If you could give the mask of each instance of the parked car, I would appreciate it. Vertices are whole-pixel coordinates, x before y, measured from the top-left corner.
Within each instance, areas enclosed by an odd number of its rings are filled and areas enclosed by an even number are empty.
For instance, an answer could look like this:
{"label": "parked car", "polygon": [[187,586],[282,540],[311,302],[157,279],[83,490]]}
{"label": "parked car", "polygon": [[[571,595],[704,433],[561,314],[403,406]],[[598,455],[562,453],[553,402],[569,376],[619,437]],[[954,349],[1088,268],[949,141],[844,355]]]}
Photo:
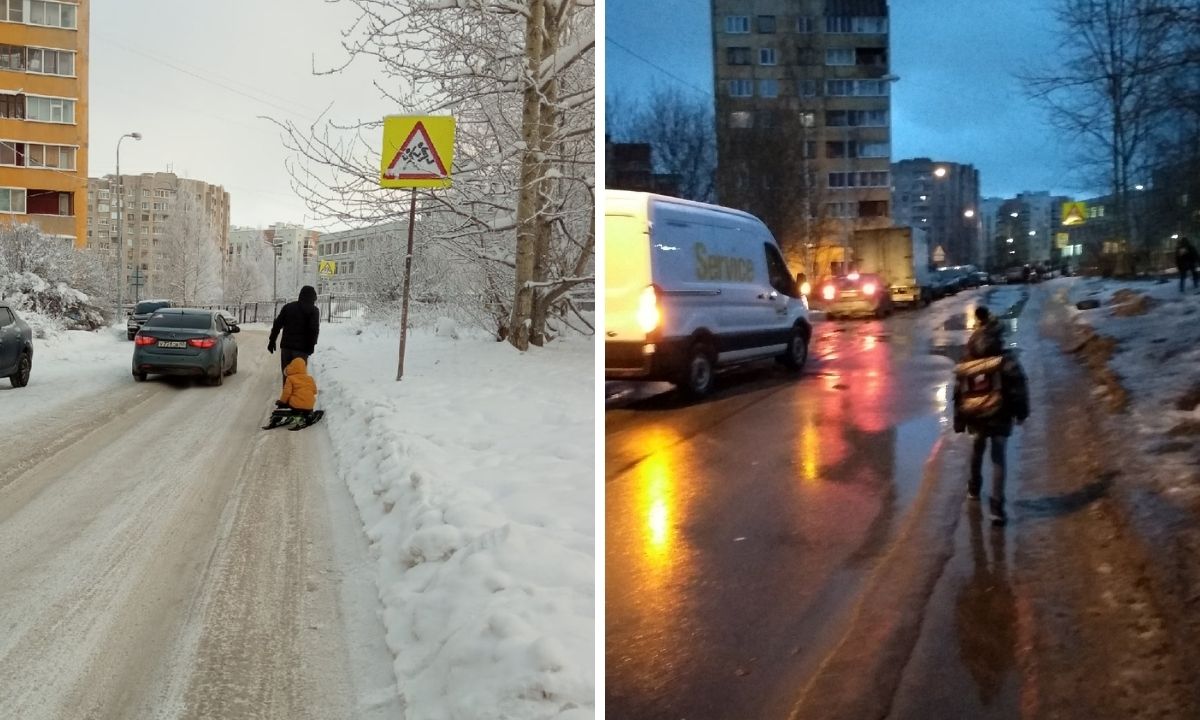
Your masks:
{"label": "parked car", "polygon": [[867,316],[882,318],[891,314],[894,308],[887,284],[880,275],[852,273],[846,276],[831,279],[822,285],[821,295],[824,302],[828,319],[835,319],[840,317]]}
{"label": "parked car", "polygon": [[0,304],[0,377],[7,377],[14,388],[22,388],[28,384],[32,366],[33,349],[31,328],[20,318],[12,307],[6,304]]}
{"label": "parked car", "polygon": [[934,273],[931,288],[933,296],[936,299],[956,294],[962,289],[962,280],[960,274],[952,268],[942,268]]}
{"label": "parked car", "polygon": [[1016,266],[1006,269],[1004,275],[1006,284],[1017,284],[1024,283],[1030,278],[1031,270],[1027,264],[1020,266]]}
{"label": "parked car", "polygon": [[133,340],[137,332],[147,320],[154,312],[163,308],[167,308],[172,307],[172,301],[163,299],[149,299],[138,302],[129,315],[127,322],[127,336],[129,340]]}
{"label": "parked car", "polygon": [[642,192],[606,190],[604,195],[606,284],[605,289],[605,379],[666,380],[690,396],[703,396],[712,390],[717,369],[772,357],[790,369],[798,370],[806,364],[811,330],[806,299],[800,291],[803,279],[791,275],[773,236],[761,220],[743,211]]}
{"label": "parked car", "polygon": [[142,383],[150,374],[173,375],[198,375],[204,377],[210,385],[222,385],[224,376],[237,373],[238,349],[233,334],[241,331],[237,325],[230,326],[218,311],[184,308],[162,308],[152,314],[135,336],[132,369],[134,379]]}
{"label": "parked car", "polygon": [[992,281],[991,276],[986,272],[978,271],[973,273],[972,274],[976,286],[991,285]]}

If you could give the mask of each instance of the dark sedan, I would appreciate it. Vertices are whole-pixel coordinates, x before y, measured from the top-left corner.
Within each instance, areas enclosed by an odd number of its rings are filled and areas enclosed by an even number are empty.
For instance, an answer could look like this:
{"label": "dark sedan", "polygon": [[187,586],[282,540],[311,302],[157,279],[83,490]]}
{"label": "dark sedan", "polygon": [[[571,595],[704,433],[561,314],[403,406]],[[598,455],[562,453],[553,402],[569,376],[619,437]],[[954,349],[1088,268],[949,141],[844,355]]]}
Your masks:
{"label": "dark sedan", "polygon": [[33,350],[31,329],[16,313],[10,306],[0,303],[0,377],[8,377],[14,389],[24,387],[28,384],[32,365]]}
{"label": "dark sedan", "polygon": [[171,300],[159,300],[149,299],[138,302],[129,315],[127,322],[127,336],[129,340],[133,340],[137,332],[154,312],[163,308],[168,308],[172,306]]}
{"label": "dark sedan", "polygon": [[145,381],[150,374],[174,375],[198,375],[204,377],[210,385],[221,385],[225,375],[231,375],[237,372],[238,347],[233,334],[241,331],[236,325],[230,326],[218,311],[183,308],[163,308],[153,313],[135,336],[132,372],[136,381]]}

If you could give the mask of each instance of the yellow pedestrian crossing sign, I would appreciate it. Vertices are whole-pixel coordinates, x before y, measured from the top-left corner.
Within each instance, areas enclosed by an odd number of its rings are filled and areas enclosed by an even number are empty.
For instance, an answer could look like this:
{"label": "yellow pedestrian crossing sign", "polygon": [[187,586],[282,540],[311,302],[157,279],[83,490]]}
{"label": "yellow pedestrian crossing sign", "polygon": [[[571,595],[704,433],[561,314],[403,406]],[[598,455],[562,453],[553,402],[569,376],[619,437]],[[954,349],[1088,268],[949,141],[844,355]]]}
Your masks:
{"label": "yellow pedestrian crossing sign", "polygon": [[1062,207],[1061,225],[1065,226],[1083,224],[1086,220],[1087,214],[1086,203],[1082,202],[1063,202]]}
{"label": "yellow pedestrian crossing sign", "polygon": [[319,274],[323,277],[330,277],[336,274],[336,261],[328,260],[321,260],[319,263]]}
{"label": "yellow pedestrian crossing sign", "polygon": [[451,116],[386,116],[384,120],[383,142],[381,156],[380,186],[391,188],[450,188],[455,132],[455,119]]}

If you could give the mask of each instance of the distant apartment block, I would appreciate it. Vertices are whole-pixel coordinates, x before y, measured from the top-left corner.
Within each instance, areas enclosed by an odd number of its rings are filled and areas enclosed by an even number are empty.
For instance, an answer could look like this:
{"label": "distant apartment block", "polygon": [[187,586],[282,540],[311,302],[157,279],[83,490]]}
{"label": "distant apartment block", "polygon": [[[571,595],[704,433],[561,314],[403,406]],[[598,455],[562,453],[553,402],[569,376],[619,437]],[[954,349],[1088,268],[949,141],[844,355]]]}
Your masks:
{"label": "distant apartment block", "polygon": [[[169,268],[169,242],[175,229],[172,219],[184,193],[204,221],[204,231],[208,234],[222,264],[228,258],[230,197],[223,187],[196,180],[180,178],[173,173],[156,172],[121,176],[120,181],[113,175],[89,179],[85,205],[87,212],[86,245],[110,253],[116,250],[119,235],[124,242],[126,297],[170,297],[170,284],[164,274]],[[118,211],[118,193],[124,191],[123,210]],[[118,214],[124,227],[118,232]]]}
{"label": "distant apartment block", "polygon": [[894,223],[901,226],[924,227],[928,232],[931,259],[942,265],[984,265],[986,256],[981,237],[982,224],[978,172],[972,165],[932,160],[928,158],[899,160],[891,166],[893,184],[892,197]]}
{"label": "distant apartment block", "polygon": [[649,192],[677,197],[679,190],[676,176],[668,174],[658,174],[654,172],[652,158],[652,146],[648,143],[613,143],[606,136],[605,159],[605,188]]}
{"label": "distant apartment block", "polygon": [[0,0],[0,214],[15,222],[31,222],[46,234],[70,240],[77,248],[85,244],[88,134],[88,55],[89,0],[58,2],[47,0]]}
{"label": "distant apartment block", "polygon": [[276,299],[295,299],[304,285],[317,286],[318,266],[318,243],[321,235],[319,231],[307,229],[298,224],[276,223],[266,228],[232,227],[229,232],[230,242],[234,256],[246,253],[249,246],[254,243],[261,243],[266,246],[269,252],[274,252],[276,257],[266,279],[276,287]]}

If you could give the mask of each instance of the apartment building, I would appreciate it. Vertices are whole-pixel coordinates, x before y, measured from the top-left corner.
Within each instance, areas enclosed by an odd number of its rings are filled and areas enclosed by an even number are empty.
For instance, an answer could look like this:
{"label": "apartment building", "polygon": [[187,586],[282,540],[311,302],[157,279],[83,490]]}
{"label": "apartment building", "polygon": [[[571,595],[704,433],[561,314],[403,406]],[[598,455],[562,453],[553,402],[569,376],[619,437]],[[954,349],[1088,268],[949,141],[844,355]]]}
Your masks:
{"label": "apartment building", "polygon": [[844,245],[855,229],[890,225],[890,85],[897,78],[889,73],[889,12],[886,0],[713,0],[714,64],[718,153],[717,202],[741,207],[764,218],[792,258],[803,252],[799,248]]}
{"label": "apartment building", "polygon": [[229,233],[233,256],[252,254],[250,249],[261,243],[274,252],[275,258],[268,270],[268,280],[272,285],[276,299],[295,299],[303,285],[317,286],[318,264],[318,243],[322,235],[319,231],[307,229],[298,224],[276,223],[266,228],[232,227]]}
{"label": "apartment building", "polygon": [[896,225],[922,227],[927,230],[932,258],[944,265],[984,265],[987,255],[981,239],[982,230],[979,173],[972,165],[932,160],[928,158],[916,158],[898,161],[891,166],[893,186],[892,194],[893,216]]}
{"label": "apartment building", "polygon": [[88,22],[90,1],[60,2],[49,0],[0,0],[0,216],[14,222],[27,222],[37,225],[45,234],[70,240],[77,248],[85,244],[86,216],[88,124]]}
{"label": "apartment building", "polygon": [[[117,246],[118,236],[123,240],[126,258],[125,297],[171,297],[171,281],[165,275],[171,268],[171,237],[181,231],[182,218],[175,217],[176,211],[192,213],[191,226],[198,226],[211,243],[212,252],[205,255],[205,276],[208,283],[219,285],[228,255],[229,240],[230,196],[222,187],[197,180],[181,178],[169,171],[117,176],[113,175],[88,179],[86,244],[111,253]],[[118,194],[124,192],[123,210],[118,210]],[[118,232],[118,214],[123,226]]]}

